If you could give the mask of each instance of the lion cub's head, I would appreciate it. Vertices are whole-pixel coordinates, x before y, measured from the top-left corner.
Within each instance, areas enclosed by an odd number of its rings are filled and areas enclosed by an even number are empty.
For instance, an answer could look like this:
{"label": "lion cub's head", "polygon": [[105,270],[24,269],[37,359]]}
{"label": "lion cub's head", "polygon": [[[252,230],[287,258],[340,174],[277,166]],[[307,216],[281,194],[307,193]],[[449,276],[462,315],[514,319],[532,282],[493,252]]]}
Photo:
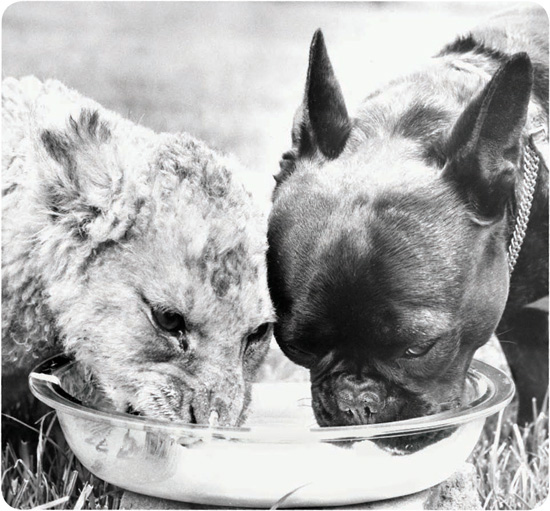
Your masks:
{"label": "lion cub's head", "polygon": [[37,138],[41,174],[35,195],[47,219],[40,234],[42,257],[45,261],[48,298],[64,348],[78,359],[93,375],[118,410],[133,410],[145,415],[205,424],[213,410],[218,413],[220,425],[234,425],[242,422],[249,399],[251,381],[268,348],[273,317],[266,281],[264,217],[253,205],[250,195],[234,180],[221,158],[188,135],[157,135],[129,124],[102,122],[98,113],[83,110],[77,120],[72,118],[63,130],[42,130]]}

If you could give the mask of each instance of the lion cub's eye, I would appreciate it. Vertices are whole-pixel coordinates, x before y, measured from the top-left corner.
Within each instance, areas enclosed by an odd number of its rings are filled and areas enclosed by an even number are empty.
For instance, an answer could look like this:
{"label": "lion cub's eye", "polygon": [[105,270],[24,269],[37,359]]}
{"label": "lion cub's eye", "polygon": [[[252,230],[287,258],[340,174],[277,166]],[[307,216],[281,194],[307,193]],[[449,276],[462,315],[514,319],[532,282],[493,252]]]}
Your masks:
{"label": "lion cub's eye", "polygon": [[157,325],[162,329],[171,334],[185,333],[186,329],[185,321],[182,315],[169,311],[158,309],[152,309],[152,315]]}
{"label": "lion cub's eye", "polygon": [[263,340],[266,335],[271,331],[272,327],[272,323],[264,323],[251,333],[247,337],[247,345]]}

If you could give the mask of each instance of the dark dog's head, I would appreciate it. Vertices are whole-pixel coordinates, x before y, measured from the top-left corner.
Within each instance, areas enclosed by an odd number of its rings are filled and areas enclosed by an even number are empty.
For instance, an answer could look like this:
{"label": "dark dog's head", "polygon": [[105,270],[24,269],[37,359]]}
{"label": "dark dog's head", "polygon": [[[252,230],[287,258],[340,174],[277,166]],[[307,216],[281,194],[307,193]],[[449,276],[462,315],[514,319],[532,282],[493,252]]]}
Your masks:
{"label": "dark dog's head", "polygon": [[314,411],[320,425],[347,425],[391,421],[437,412],[461,404],[466,373],[474,351],[488,340],[500,319],[508,294],[507,240],[509,216],[521,154],[521,133],[525,123],[532,82],[531,64],[527,56],[519,53],[502,66],[483,90],[468,102],[467,90],[447,91],[432,69],[405,82],[391,83],[387,90],[369,96],[355,119],[349,117],[320,32],[313,39],[304,101],[295,116],[292,150],[283,155],[269,226],[268,270],[270,289],[279,316],[274,335],[285,354],[293,361],[310,369]]}

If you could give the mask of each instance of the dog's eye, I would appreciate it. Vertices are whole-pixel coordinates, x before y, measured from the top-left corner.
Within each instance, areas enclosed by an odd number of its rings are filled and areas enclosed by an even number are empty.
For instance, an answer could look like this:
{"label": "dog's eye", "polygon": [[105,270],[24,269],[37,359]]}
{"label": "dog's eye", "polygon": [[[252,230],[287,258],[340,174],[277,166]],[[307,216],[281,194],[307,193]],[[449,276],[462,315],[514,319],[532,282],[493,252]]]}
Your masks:
{"label": "dog's eye", "polygon": [[186,329],[186,325],[183,316],[177,313],[169,311],[158,309],[152,309],[152,315],[157,325],[163,330],[171,334],[185,333]]}
{"label": "dog's eye", "polygon": [[304,350],[300,348],[293,345],[288,345],[284,348],[292,355],[297,356],[309,356],[310,354]]}
{"label": "dog's eye", "polygon": [[416,358],[421,356],[425,354],[431,349],[434,344],[435,343],[431,343],[431,344],[415,346],[408,348],[404,353],[404,357],[407,358]]}
{"label": "dog's eye", "polygon": [[263,340],[272,328],[272,323],[264,323],[251,333],[247,337],[247,345]]}
{"label": "dog's eye", "polygon": [[280,346],[285,354],[294,362],[305,367],[309,368],[315,359],[315,355],[304,349],[293,344],[281,344]]}

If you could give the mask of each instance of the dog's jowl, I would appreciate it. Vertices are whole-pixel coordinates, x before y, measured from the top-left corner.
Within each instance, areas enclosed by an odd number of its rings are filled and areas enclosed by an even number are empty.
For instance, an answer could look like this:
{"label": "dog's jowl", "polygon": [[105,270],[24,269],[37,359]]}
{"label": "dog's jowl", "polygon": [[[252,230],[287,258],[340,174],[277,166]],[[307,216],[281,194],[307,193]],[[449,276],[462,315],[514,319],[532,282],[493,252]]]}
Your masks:
{"label": "dog's jowl", "polygon": [[217,413],[221,425],[237,425],[243,420],[250,397],[251,381],[268,349],[272,317],[265,267],[266,225],[251,198],[231,174],[230,160],[217,154],[187,134],[158,134],[124,119],[53,80],[42,83],[32,78],[6,79],[3,84],[3,130],[5,165],[3,169],[2,347],[4,406],[24,401],[13,385],[47,355],[62,351],[71,354],[118,411],[132,410],[144,415],[206,424],[212,411]]}
{"label": "dog's jowl", "polygon": [[[541,398],[547,386],[547,314],[528,306],[547,295],[548,243],[548,171],[543,158],[544,135],[548,120],[548,77],[547,18],[542,10],[532,9],[505,14],[445,47],[424,69],[394,81],[368,96],[353,117],[349,115],[320,31],[313,36],[304,100],[295,117],[292,133],[292,148],[282,156],[269,226],[268,270],[270,288],[278,316],[274,335],[289,359],[310,369],[314,412],[320,425],[349,425],[404,419],[456,407],[461,403],[466,373],[474,353],[496,331],[506,348],[538,352],[525,371],[525,355],[516,354],[509,359],[521,392],[522,406],[530,407],[531,394]],[[524,234],[516,226],[525,219],[523,184],[530,174],[536,182],[527,230],[513,271],[512,238]]]}

